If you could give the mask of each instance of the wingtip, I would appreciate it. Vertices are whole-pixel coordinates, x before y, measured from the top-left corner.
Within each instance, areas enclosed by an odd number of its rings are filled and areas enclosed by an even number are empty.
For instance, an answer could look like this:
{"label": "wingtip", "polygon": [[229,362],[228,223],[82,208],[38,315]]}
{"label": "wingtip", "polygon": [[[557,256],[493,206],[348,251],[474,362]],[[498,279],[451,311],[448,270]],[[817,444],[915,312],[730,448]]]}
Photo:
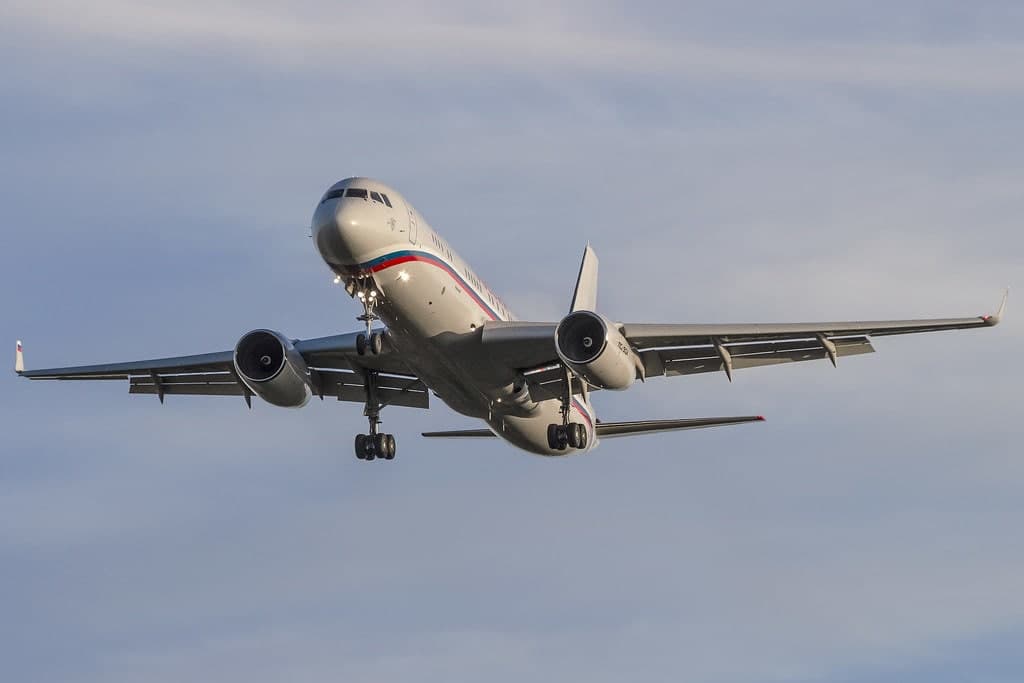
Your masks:
{"label": "wingtip", "polygon": [[16,340],[16,349],[15,372],[19,375],[23,374],[24,370],[23,345],[21,340]]}
{"label": "wingtip", "polygon": [[1004,292],[1001,302],[995,314],[993,314],[982,316],[982,318],[989,326],[994,326],[1000,323],[1005,311],[1009,292],[1009,286],[1004,291]]}
{"label": "wingtip", "polygon": [[764,422],[766,419],[763,415],[760,415],[756,416],[756,421]]}

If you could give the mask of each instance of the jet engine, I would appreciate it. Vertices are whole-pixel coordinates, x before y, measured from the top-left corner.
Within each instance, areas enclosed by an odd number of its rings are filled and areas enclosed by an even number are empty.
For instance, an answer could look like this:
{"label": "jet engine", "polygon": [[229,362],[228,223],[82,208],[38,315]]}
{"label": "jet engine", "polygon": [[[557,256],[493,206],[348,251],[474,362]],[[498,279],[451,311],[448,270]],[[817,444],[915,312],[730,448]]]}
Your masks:
{"label": "jet engine", "polygon": [[576,311],[565,317],[558,325],[555,332],[556,350],[563,362],[590,385],[604,389],[622,390],[631,386],[637,377],[644,375],[642,362],[620,331],[604,317],[590,311]]}
{"label": "jet engine", "polygon": [[312,393],[308,370],[305,361],[287,338],[277,332],[269,330],[255,330],[244,335],[237,344],[234,353],[234,366],[240,378],[252,392],[264,400],[276,406],[294,408],[302,407],[310,400]]}

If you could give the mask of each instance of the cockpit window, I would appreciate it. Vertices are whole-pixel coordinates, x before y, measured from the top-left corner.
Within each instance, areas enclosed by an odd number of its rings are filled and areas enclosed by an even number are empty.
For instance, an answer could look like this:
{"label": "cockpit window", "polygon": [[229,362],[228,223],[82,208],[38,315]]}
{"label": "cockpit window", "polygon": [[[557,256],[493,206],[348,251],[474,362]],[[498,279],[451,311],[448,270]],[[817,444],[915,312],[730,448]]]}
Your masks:
{"label": "cockpit window", "polygon": [[392,208],[392,205],[389,199],[386,194],[382,193],[380,193],[383,201],[389,208]]}
{"label": "cockpit window", "polygon": [[378,192],[374,191],[370,191],[370,197],[375,201],[381,203],[383,203],[381,196]]}
{"label": "cockpit window", "polygon": [[367,200],[368,195],[368,191],[366,189],[356,188],[348,188],[346,193],[346,197],[359,197]]}
{"label": "cockpit window", "polygon": [[325,202],[331,199],[339,198],[343,196],[345,192],[344,188],[340,188],[342,189],[337,189],[327,192],[321,201],[321,203]]}

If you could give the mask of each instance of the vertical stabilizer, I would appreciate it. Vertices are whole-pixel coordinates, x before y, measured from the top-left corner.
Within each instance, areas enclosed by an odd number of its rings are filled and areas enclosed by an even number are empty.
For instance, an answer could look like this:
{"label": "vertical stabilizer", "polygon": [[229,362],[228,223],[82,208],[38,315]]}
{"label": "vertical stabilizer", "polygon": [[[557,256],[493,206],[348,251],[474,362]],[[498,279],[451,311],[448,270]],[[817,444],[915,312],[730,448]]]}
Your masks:
{"label": "vertical stabilizer", "polygon": [[20,374],[24,372],[24,367],[23,350],[22,343],[19,339],[16,343],[16,352],[15,371]]}
{"label": "vertical stabilizer", "polygon": [[570,312],[581,310],[596,311],[596,306],[598,279],[598,259],[595,252],[588,244],[584,252],[573,297],[570,308]]}

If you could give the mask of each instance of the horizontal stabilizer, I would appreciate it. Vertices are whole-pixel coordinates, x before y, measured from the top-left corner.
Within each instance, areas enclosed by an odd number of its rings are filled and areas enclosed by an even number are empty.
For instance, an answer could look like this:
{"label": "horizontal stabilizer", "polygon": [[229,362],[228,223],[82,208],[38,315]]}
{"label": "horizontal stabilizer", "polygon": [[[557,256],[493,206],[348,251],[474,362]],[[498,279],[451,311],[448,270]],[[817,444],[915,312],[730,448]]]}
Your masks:
{"label": "horizontal stabilizer", "polygon": [[421,433],[423,437],[438,438],[476,438],[495,437],[494,433],[487,429],[469,429],[467,430],[455,430],[428,432]]}
{"label": "horizontal stabilizer", "polygon": [[597,434],[599,438],[607,438],[640,434],[682,430],[724,426],[765,421],[763,416],[741,416],[739,417],[724,417],[654,420],[619,422],[605,422],[597,424]]}
{"label": "horizontal stabilizer", "polygon": [[[738,417],[725,417],[655,420],[619,422],[599,422],[596,426],[598,438],[606,438],[639,434],[704,428],[764,421],[763,416],[742,416]],[[427,432],[421,434],[425,437],[440,438],[475,438],[496,436],[488,429],[458,430]]]}

